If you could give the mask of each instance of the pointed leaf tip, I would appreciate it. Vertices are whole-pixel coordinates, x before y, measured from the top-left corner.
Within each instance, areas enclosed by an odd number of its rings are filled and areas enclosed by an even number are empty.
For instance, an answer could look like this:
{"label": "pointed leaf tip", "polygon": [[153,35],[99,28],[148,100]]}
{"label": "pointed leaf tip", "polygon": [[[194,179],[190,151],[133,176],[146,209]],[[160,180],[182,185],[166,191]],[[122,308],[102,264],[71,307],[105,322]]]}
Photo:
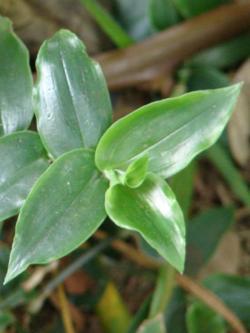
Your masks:
{"label": "pointed leaf tip", "polygon": [[104,205],[104,201],[105,193],[108,187],[108,183],[99,172],[94,165],[94,155],[93,151],[82,149],[75,149],[57,159],[38,180],[33,188],[21,210],[16,226],[15,235],[10,257],[9,266],[5,282],[6,283],[21,273],[31,264],[45,264],[62,257],[74,250],[91,236],[104,220],[106,216]]}
{"label": "pointed leaf tip", "polygon": [[85,47],[81,40],[72,32],[62,29],[44,43],[39,51],[36,63],[38,78],[36,84],[36,91],[34,101],[35,111],[37,118],[38,131],[46,148],[53,157],[58,157],[64,153],[74,149],[83,147],[88,148],[95,148],[101,136],[106,130],[111,123],[112,115],[112,108],[106,82],[101,69],[88,55]]}
{"label": "pointed leaf tip", "polygon": [[149,172],[155,173],[166,178],[175,174],[188,165],[194,157],[214,144],[221,134],[225,127],[233,111],[242,83],[238,83],[228,87],[216,89],[191,92],[181,96],[166,99],[151,103],[142,107],[114,123],[105,133],[100,140],[97,147],[95,159],[97,167],[101,170],[106,170],[115,169],[119,171],[124,172],[131,163],[147,154],[149,159],[148,166]]}
{"label": "pointed leaf tip", "polygon": [[117,184],[107,190],[105,202],[106,211],[115,224],[123,228],[139,232],[146,241],[163,257],[180,272],[183,272],[185,257],[185,225],[183,215],[172,191],[165,181],[158,176],[152,174],[148,174],[144,181],[139,187],[133,188],[120,184]]}

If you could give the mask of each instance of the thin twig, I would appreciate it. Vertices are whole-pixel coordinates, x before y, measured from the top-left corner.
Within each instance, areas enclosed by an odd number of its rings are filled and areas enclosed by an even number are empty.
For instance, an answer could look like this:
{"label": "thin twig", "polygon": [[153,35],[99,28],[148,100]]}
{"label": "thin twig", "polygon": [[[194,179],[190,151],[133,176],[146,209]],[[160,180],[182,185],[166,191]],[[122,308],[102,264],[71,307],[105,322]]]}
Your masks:
{"label": "thin twig", "polygon": [[59,263],[59,261],[54,261],[48,265],[36,268],[31,276],[26,280],[22,283],[22,288],[27,292],[31,291],[32,290],[35,288],[42,282],[46,275],[50,273],[55,271],[58,267]]}
{"label": "thin twig", "polygon": [[101,252],[111,243],[112,239],[113,238],[107,238],[102,241],[102,242],[95,246],[91,248],[88,252],[83,254],[76,259],[75,261],[70,264],[50,281],[44,288],[42,292],[39,297],[37,297],[34,301],[30,303],[29,307],[30,311],[34,313],[38,311],[42,306],[42,305],[47,297],[67,278],[76,271],[89,262],[94,258]]}
{"label": "thin twig", "polygon": [[[141,266],[150,269],[156,269],[160,267],[161,263],[146,256],[141,252],[125,243],[124,241],[120,240],[113,240],[111,244],[112,248],[113,248],[121,253],[127,258]],[[94,235],[95,239],[103,240],[107,238],[108,234],[104,231],[98,230]]]}
{"label": "thin twig", "polygon": [[59,285],[67,278],[76,271],[95,257],[101,252],[111,243],[112,239],[113,238],[106,238],[105,240],[94,247],[87,252],[78,257],[75,261],[70,264],[63,270],[53,279],[47,284],[43,291],[43,294],[48,295]]}
{"label": "thin twig", "polygon": [[219,314],[234,328],[237,333],[247,333],[243,325],[236,315],[219,299],[216,295],[206,288],[201,286],[186,275],[181,275],[177,274],[176,279],[177,283],[185,290],[195,296],[201,300],[207,305],[214,310]]}
{"label": "thin twig", "polygon": [[68,301],[66,297],[64,289],[63,284],[62,284],[58,286],[58,296],[61,314],[65,330],[65,333],[75,333],[75,331],[72,320],[69,307]]}
{"label": "thin twig", "polygon": [[[206,304],[213,309],[218,313],[235,329],[237,333],[246,333],[246,331],[240,320],[238,318],[216,295],[207,289],[201,286],[185,275],[176,274],[176,281],[181,287],[201,300]],[[148,259],[141,251],[132,248],[121,240],[117,240],[115,245],[113,240],[112,247],[117,250],[123,254],[132,261],[135,262],[143,267],[148,268],[155,269],[159,268],[159,263],[153,260]],[[100,239],[104,239],[108,235],[104,232],[100,232],[97,237]],[[119,246],[116,246],[118,242]]]}

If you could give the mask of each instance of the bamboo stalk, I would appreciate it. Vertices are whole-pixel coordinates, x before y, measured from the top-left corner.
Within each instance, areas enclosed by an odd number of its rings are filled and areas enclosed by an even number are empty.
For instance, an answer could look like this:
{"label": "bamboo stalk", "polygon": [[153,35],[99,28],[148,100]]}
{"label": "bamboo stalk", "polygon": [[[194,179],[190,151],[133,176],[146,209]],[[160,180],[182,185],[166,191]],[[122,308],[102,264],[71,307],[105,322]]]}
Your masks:
{"label": "bamboo stalk", "polygon": [[217,9],[186,21],[167,30],[156,34],[144,41],[123,49],[111,51],[99,55],[95,58],[101,65],[108,82],[110,89],[118,89],[139,84],[145,83],[158,77],[165,76],[172,73],[179,64],[187,58],[201,50],[209,47],[238,35],[250,29],[250,2],[244,3],[235,3],[222,6]]}

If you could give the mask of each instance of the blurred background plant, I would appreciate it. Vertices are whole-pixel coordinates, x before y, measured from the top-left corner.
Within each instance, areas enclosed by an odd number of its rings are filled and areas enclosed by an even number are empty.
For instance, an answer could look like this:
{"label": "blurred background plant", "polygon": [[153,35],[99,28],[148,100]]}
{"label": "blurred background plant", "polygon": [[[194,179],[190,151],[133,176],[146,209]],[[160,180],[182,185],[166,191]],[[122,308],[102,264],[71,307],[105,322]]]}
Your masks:
{"label": "blurred background plant", "polygon": [[102,65],[111,91],[115,120],[145,103],[189,91],[222,87],[234,82],[245,81],[236,109],[228,127],[219,142],[185,169],[171,179],[171,185],[186,216],[187,230],[187,256],[185,274],[181,276],[168,267],[141,238],[134,234],[119,232],[107,221],[93,238],[72,254],[48,266],[34,267],[4,287],[2,283],[5,275],[14,228],[15,218],[0,225],[0,332],[26,333],[30,332],[57,333],[91,332],[124,333],[141,332],[208,333],[245,332],[250,331],[250,155],[250,61],[250,1],[206,0],[99,0],[43,0],[0,0],[0,14],[8,17],[13,21],[16,32],[30,49],[32,69],[37,51],[43,40],[62,27],[72,30],[84,41],[88,50]]}

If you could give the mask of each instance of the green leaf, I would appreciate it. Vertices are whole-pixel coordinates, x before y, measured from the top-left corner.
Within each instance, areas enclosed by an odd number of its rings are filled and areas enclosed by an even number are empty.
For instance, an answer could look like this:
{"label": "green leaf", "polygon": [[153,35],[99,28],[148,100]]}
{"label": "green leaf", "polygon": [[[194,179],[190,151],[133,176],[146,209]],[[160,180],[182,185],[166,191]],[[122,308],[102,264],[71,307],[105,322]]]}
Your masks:
{"label": "green leaf", "polygon": [[11,312],[7,311],[0,311],[0,331],[2,332],[6,332],[7,327],[8,327],[15,322],[15,318],[12,314]]}
{"label": "green leaf", "polygon": [[154,28],[161,31],[179,22],[180,18],[175,6],[174,5],[172,1],[173,0],[150,0],[149,8],[149,12],[151,20],[151,22]]}
{"label": "green leaf", "polygon": [[17,214],[24,202],[33,185],[40,175],[45,171],[49,164],[46,154],[39,137],[36,132],[24,131],[11,134],[1,138],[0,141],[0,168],[1,172],[0,177],[0,221],[2,221]]}
{"label": "green leaf", "polygon": [[140,305],[139,309],[137,311],[133,316],[131,320],[129,328],[127,332],[128,333],[135,333],[136,329],[139,327],[143,320],[145,320],[148,316],[149,308],[151,299],[151,295],[149,295]]}
{"label": "green leaf", "polygon": [[225,322],[223,318],[214,311],[202,303],[197,301],[189,307],[187,313],[186,318],[188,330],[188,333],[226,333],[227,331]]}
{"label": "green leaf", "polygon": [[125,184],[130,187],[133,188],[140,186],[143,182],[146,176],[148,168],[148,159],[147,154],[139,159],[134,161],[128,168],[125,175]]}
{"label": "green leaf", "polygon": [[137,159],[147,154],[149,158],[149,171],[159,174],[164,177],[168,177],[176,173],[185,167],[197,154],[211,146],[217,139],[223,130],[232,112],[240,90],[241,85],[237,84],[229,87],[212,90],[192,92],[179,97],[171,98],[146,105],[136,111],[114,123],[106,132],[101,139],[97,147],[96,156],[96,164],[100,170],[126,170],[127,166]]}
{"label": "green leaf", "polygon": [[227,68],[232,66],[250,56],[250,33],[245,34],[232,39],[219,45],[205,50],[201,52],[194,56],[191,60],[186,63],[187,66],[204,66],[215,67],[221,69]]}
{"label": "green leaf", "polygon": [[219,6],[230,2],[230,0],[179,0],[173,0],[173,1],[177,8],[185,18],[187,18],[201,14],[201,13],[209,11]]}
{"label": "green leaf", "polygon": [[215,274],[217,275],[210,276],[203,282],[204,286],[208,288],[213,292],[235,313],[249,331],[250,329],[250,318],[249,314],[250,304],[250,277],[231,276],[223,274]]}
{"label": "green leaf", "polygon": [[167,183],[159,177],[150,173],[139,187],[133,189],[121,184],[117,184],[110,188],[106,193],[105,207],[108,214],[113,221],[119,226],[123,228],[139,232],[147,242],[161,254],[171,264],[180,271],[183,271],[185,255],[185,225],[182,212],[177,202],[173,193]]}
{"label": "green leaf", "polygon": [[204,66],[200,66],[190,69],[189,68],[189,73],[187,81],[187,89],[190,91],[200,90],[207,89],[212,89],[225,87],[229,85],[230,83],[228,76],[223,73],[223,72],[218,70],[218,69],[213,68]]}
{"label": "green leaf", "polygon": [[29,57],[27,49],[21,41],[15,34],[12,29],[12,25],[9,19],[0,16],[0,62],[1,66],[0,77],[0,136],[28,128],[32,119],[33,114],[32,105],[32,79],[31,70],[29,64]]}
{"label": "green leaf", "polygon": [[139,333],[166,333],[166,332],[162,315],[159,315],[151,319],[145,320],[136,332]]}
{"label": "green leaf", "polygon": [[43,44],[38,54],[37,63],[38,79],[35,91],[35,108],[38,124],[38,129],[45,146],[52,156],[57,157],[64,153],[76,148],[84,147],[89,148],[95,147],[100,137],[106,129],[111,124],[111,105],[104,77],[98,64],[91,60],[86,53],[85,47],[81,41],[72,33],[66,30],[61,30]]}
{"label": "green leaf", "polygon": [[221,239],[224,234],[232,225],[234,221],[234,209],[230,207],[221,207],[219,208],[213,208],[203,212],[191,220],[187,225],[187,253],[186,268],[185,272],[190,275],[196,274],[203,265],[207,263],[215,251]]}
{"label": "green leaf", "polygon": [[40,178],[33,188],[25,204],[21,210],[17,223],[15,236],[10,258],[8,272],[5,281],[5,283],[12,279],[22,272],[31,264],[44,264],[64,256],[76,248],[93,234],[102,222],[106,216],[104,206],[104,194],[108,186],[107,182],[99,173],[94,164],[94,152],[82,149],[77,149],[63,155],[53,164],[49,168]]}

